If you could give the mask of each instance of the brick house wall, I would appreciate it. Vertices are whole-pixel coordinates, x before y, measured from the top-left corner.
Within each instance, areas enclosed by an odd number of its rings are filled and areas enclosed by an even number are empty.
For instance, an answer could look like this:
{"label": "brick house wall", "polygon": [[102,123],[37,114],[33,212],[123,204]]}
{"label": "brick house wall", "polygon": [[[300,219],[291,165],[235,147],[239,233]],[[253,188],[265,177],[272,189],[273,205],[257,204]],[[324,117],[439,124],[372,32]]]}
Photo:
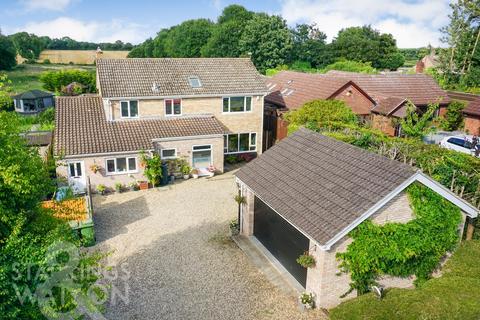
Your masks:
{"label": "brick house wall", "polygon": [[[257,132],[257,151],[260,155],[262,151],[263,122],[264,110],[264,100],[263,96],[258,95],[252,97],[252,108],[250,112],[227,113],[223,112],[223,97],[193,98],[182,98],[182,115],[212,114],[232,133],[242,133]],[[165,112],[164,99],[138,99],[139,118],[172,118],[165,116]],[[120,106],[120,101],[116,100],[110,100],[110,107],[113,120],[121,119]]]}
{"label": "brick house wall", "polygon": [[374,103],[369,99],[359,90],[353,85],[349,85],[344,89],[331,98],[338,100],[344,101],[352,110],[355,114],[363,116],[370,114],[370,110],[374,107]]}
{"label": "brick house wall", "polygon": [[[93,190],[95,190],[97,185],[102,184],[110,188],[114,188],[116,182],[126,185],[137,180],[147,180],[143,173],[143,169],[140,165],[140,153],[125,153],[127,154],[103,155],[99,156],[79,157],[66,160],[69,161],[84,161],[85,175],[90,178],[90,182]],[[186,158],[191,166],[192,164],[192,147],[195,145],[204,145],[208,144],[212,145],[212,161],[218,172],[223,172],[224,167],[223,142],[223,136],[218,137],[180,140],[162,141],[157,143],[158,149],[167,148],[177,148],[177,157],[182,158]],[[137,157],[137,172],[133,173],[109,174],[106,173],[106,160],[120,157]],[[58,176],[67,179],[68,175],[66,165],[59,165],[56,170]],[[89,168],[94,164],[101,166],[100,172],[95,173]]]}
{"label": "brick house wall", "polygon": [[465,115],[464,126],[465,131],[473,135],[480,135],[480,117],[476,117],[471,115]]}
{"label": "brick house wall", "polygon": [[371,124],[372,122],[372,128],[375,129],[379,130],[390,136],[395,136],[395,129],[392,124],[392,118],[378,114],[372,114],[372,118]]}

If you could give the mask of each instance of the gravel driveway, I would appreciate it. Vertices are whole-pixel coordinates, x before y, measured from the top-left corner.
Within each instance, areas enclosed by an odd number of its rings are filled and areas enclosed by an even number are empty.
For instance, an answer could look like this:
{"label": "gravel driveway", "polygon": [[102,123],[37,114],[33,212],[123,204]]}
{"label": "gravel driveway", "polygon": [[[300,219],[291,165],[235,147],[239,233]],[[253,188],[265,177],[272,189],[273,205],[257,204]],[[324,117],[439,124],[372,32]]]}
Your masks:
{"label": "gravel driveway", "polygon": [[236,205],[232,198],[236,192],[232,173],[227,173],[208,180],[204,178],[179,182],[172,186],[142,191],[94,197],[95,220],[98,248],[105,251],[113,251],[107,262],[122,274],[112,284],[117,293],[128,297],[128,302],[116,297],[116,304],[107,303],[105,315],[109,319],[319,319],[323,315],[318,311],[303,313],[298,311],[296,298],[285,294],[268,282],[263,274],[254,267],[243,253],[227,236],[228,222],[236,216]]}

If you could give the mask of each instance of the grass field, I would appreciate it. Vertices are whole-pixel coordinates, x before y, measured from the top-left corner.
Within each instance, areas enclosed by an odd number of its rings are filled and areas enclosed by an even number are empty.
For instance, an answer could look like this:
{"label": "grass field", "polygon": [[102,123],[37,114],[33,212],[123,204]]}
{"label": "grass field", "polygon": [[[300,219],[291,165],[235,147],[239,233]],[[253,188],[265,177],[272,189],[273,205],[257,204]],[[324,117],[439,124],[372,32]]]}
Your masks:
{"label": "grass field", "polygon": [[463,243],[460,247],[447,262],[443,269],[443,275],[439,278],[429,280],[422,287],[415,289],[389,289],[381,301],[372,294],[367,294],[345,302],[330,311],[331,320],[348,319],[396,319],[400,320],[421,319],[458,319],[467,320],[480,319],[480,240],[471,240]]}
{"label": "grass field", "polygon": [[34,89],[43,89],[42,84],[39,80],[39,77],[42,72],[55,70],[70,69],[95,70],[95,66],[64,65],[52,64],[21,64],[16,67],[12,70],[6,72],[7,76],[12,82],[12,93],[15,94]]}

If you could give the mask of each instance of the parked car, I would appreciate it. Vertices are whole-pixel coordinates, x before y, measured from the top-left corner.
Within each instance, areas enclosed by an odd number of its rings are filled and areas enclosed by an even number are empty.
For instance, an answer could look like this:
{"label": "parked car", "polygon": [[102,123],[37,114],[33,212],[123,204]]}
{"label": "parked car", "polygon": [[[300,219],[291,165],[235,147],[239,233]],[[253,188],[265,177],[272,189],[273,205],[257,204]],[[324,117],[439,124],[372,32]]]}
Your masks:
{"label": "parked car", "polygon": [[453,136],[444,138],[440,143],[440,146],[447,149],[453,150],[464,153],[470,154],[470,155],[479,157],[478,152],[476,150],[480,149],[480,144],[477,139],[475,146],[473,143],[474,137],[470,135],[466,135],[462,136]]}

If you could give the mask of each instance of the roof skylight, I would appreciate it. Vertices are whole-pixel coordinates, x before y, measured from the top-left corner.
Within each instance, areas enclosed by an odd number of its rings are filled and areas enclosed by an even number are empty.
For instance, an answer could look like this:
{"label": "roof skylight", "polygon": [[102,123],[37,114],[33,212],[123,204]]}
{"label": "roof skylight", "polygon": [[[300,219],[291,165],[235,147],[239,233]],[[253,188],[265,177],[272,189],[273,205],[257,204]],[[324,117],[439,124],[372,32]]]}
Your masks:
{"label": "roof skylight", "polygon": [[202,87],[202,85],[200,79],[196,76],[190,76],[188,79],[189,83],[192,88],[198,88]]}

